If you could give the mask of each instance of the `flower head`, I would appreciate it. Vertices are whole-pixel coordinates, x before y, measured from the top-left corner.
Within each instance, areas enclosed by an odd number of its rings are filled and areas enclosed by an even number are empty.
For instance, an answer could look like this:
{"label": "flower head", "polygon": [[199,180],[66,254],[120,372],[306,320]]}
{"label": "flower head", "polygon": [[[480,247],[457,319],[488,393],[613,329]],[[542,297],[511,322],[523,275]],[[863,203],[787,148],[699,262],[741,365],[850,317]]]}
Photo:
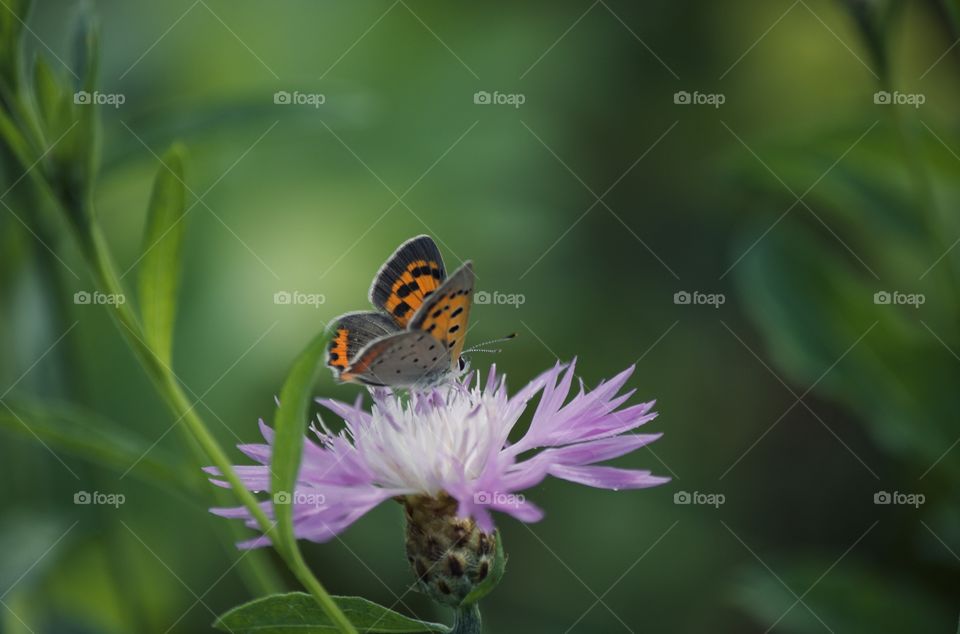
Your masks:
{"label": "flower head", "polygon": [[[512,397],[507,394],[504,377],[492,367],[485,383],[473,376],[428,391],[399,395],[383,389],[372,390],[373,406],[369,412],[362,408],[360,399],[353,405],[322,398],[317,402],[344,420],[346,429],[336,434],[323,423],[312,428],[317,440],[306,439],[297,485],[286,503],[292,503],[296,537],[319,542],[330,540],[387,498],[401,498],[409,510],[419,500],[441,500],[452,512],[451,519],[463,520],[487,534],[494,532],[491,511],[503,512],[525,522],[537,522],[544,514],[521,493],[550,476],[589,486],[613,490],[643,488],[664,484],[668,479],[643,471],[596,465],[604,461],[620,457],[654,441],[661,435],[628,433],[654,418],[653,401],[624,407],[634,391],[620,392],[633,371],[632,367],[587,392],[582,384],[574,397],[568,400],[575,373],[575,362],[567,366],[558,365],[539,376]],[[236,472],[252,491],[268,491],[273,431],[261,421],[261,429],[267,444],[242,445],[238,448],[260,465],[239,467]],[[507,439],[533,397],[540,395],[527,432],[513,445]],[[246,519],[249,526],[257,526],[243,507],[213,510],[222,516]],[[244,548],[267,545],[267,538],[260,537],[241,544]],[[273,503],[263,502],[269,515]],[[217,476],[216,468],[207,468],[208,473]]]}

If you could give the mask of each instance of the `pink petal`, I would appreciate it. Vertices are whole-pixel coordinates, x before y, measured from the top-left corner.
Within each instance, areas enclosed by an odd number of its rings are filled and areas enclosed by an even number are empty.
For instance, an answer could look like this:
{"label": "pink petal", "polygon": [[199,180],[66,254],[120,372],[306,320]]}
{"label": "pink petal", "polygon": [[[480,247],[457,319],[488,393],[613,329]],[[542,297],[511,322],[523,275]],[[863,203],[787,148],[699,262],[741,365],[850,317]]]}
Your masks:
{"label": "pink petal", "polygon": [[645,488],[659,485],[670,481],[670,479],[651,475],[649,471],[632,470],[601,466],[573,466],[555,465],[550,467],[550,472],[553,476],[573,482],[593,487],[615,490]]}
{"label": "pink petal", "polygon": [[613,459],[627,454],[656,440],[661,437],[662,433],[655,434],[628,434],[588,441],[564,447],[549,449],[535,456],[531,461],[544,461],[549,463],[567,465],[585,465]]}

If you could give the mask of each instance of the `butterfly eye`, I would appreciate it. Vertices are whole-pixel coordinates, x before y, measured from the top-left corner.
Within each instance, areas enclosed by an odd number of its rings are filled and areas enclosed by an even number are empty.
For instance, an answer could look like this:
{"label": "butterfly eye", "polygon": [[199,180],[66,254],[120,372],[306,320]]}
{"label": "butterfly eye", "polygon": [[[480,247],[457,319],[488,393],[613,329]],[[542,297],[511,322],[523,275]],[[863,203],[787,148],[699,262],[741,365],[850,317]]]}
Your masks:
{"label": "butterfly eye", "polygon": [[459,369],[461,371],[465,370],[467,365],[465,358],[461,356],[458,361]]}

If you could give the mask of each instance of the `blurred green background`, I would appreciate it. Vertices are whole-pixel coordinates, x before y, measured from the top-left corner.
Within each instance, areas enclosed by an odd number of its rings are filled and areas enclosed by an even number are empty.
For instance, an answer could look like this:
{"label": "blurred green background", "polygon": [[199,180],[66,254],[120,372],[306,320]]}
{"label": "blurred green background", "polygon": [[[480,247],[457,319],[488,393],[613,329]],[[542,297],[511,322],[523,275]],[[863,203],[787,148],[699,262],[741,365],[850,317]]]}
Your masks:
{"label": "blurred green background", "polygon": [[[414,234],[429,233],[440,243],[449,268],[473,258],[481,292],[522,295],[522,306],[491,303],[474,308],[471,341],[519,332],[495,360],[516,388],[559,359],[579,358],[578,372],[588,386],[636,362],[638,398],[657,398],[661,416],[642,431],[665,432],[661,441],[619,463],[674,477],[669,486],[619,494],[550,480],[528,495],[548,512],[545,521],[531,526],[500,518],[511,565],[501,586],[483,604],[490,632],[954,632],[960,604],[959,426],[960,318],[960,186],[960,53],[956,3],[880,1],[457,3],[416,0],[338,3],[177,0],[163,3],[96,1],[90,7],[101,26],[100,91],[125,96],[121,107],[98,106],[104,129],[96,207],[126,284],[135,282],[146,205],[159,156],[176,140],[188,146],[189,215],[173,367],[224,445],[259,441],[256,419],[273,415],[273,399],[294,356],[333,316],[365,307],[369,281],[391,249]],[[252,597],[223,526],[169,413],[119,336],[106,307],[73,303],[74,292],[94,290],[76,246],[30,195],[30,180],[6,164],[0,218],[0,420],[3,424],[0,532],[0,626],[4,632],[203,632],[218,613]],[[385,503],[332,543],[303,545],[312,568],[332,593],[361,595],[430,621],[450,618],[410,588],[399,506]],[[33,6],[25,46],[66,77],[75,2],[51,0]],[[64,429],[92,438],[118,428],[137,461],[80,451]],[[123,493],[121,507],[73,504],[77,491]],[[50,422],[62,406],[102,417],[83,426]],[[322,294],[319,306],[275,304],[275,292]],[[325,372],[315,391],[351,400],[359,388],[338,385]],[[277,91],[324,96],[322,105],[273,103]],[[477,91],[524,96],[522,105],[474,103]],[[723,294],[721,306],[675,302],[678,293]],[[675,503],[684,492],[723,495],[720,506]],[[722,94],[723,105],[675,103],[678,90],[696,100]],[[923,105],[885,105],[880,90]],[[173,478],[195,493],[156,483]]]}

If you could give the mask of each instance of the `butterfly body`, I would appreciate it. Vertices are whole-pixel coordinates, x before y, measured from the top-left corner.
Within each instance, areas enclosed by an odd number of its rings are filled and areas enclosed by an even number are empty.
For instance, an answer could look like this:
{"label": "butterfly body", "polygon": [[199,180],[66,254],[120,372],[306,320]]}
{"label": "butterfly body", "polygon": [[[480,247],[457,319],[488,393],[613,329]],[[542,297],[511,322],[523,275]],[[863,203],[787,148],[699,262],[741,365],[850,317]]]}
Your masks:
{"label": "butterfly body", "polygon": [[432,239],[424,235],[409,240],[400,246],[381,268],[375,277],[369,293],[370,301],[377,310],[348,313],[338,318],[327,352],[327,363],[338,380],[376,386],[398,387],[427,386],[439,383],[458,371],[472,303],[474,281],[473,264],[466,262],[448,277],[439,251]]}

